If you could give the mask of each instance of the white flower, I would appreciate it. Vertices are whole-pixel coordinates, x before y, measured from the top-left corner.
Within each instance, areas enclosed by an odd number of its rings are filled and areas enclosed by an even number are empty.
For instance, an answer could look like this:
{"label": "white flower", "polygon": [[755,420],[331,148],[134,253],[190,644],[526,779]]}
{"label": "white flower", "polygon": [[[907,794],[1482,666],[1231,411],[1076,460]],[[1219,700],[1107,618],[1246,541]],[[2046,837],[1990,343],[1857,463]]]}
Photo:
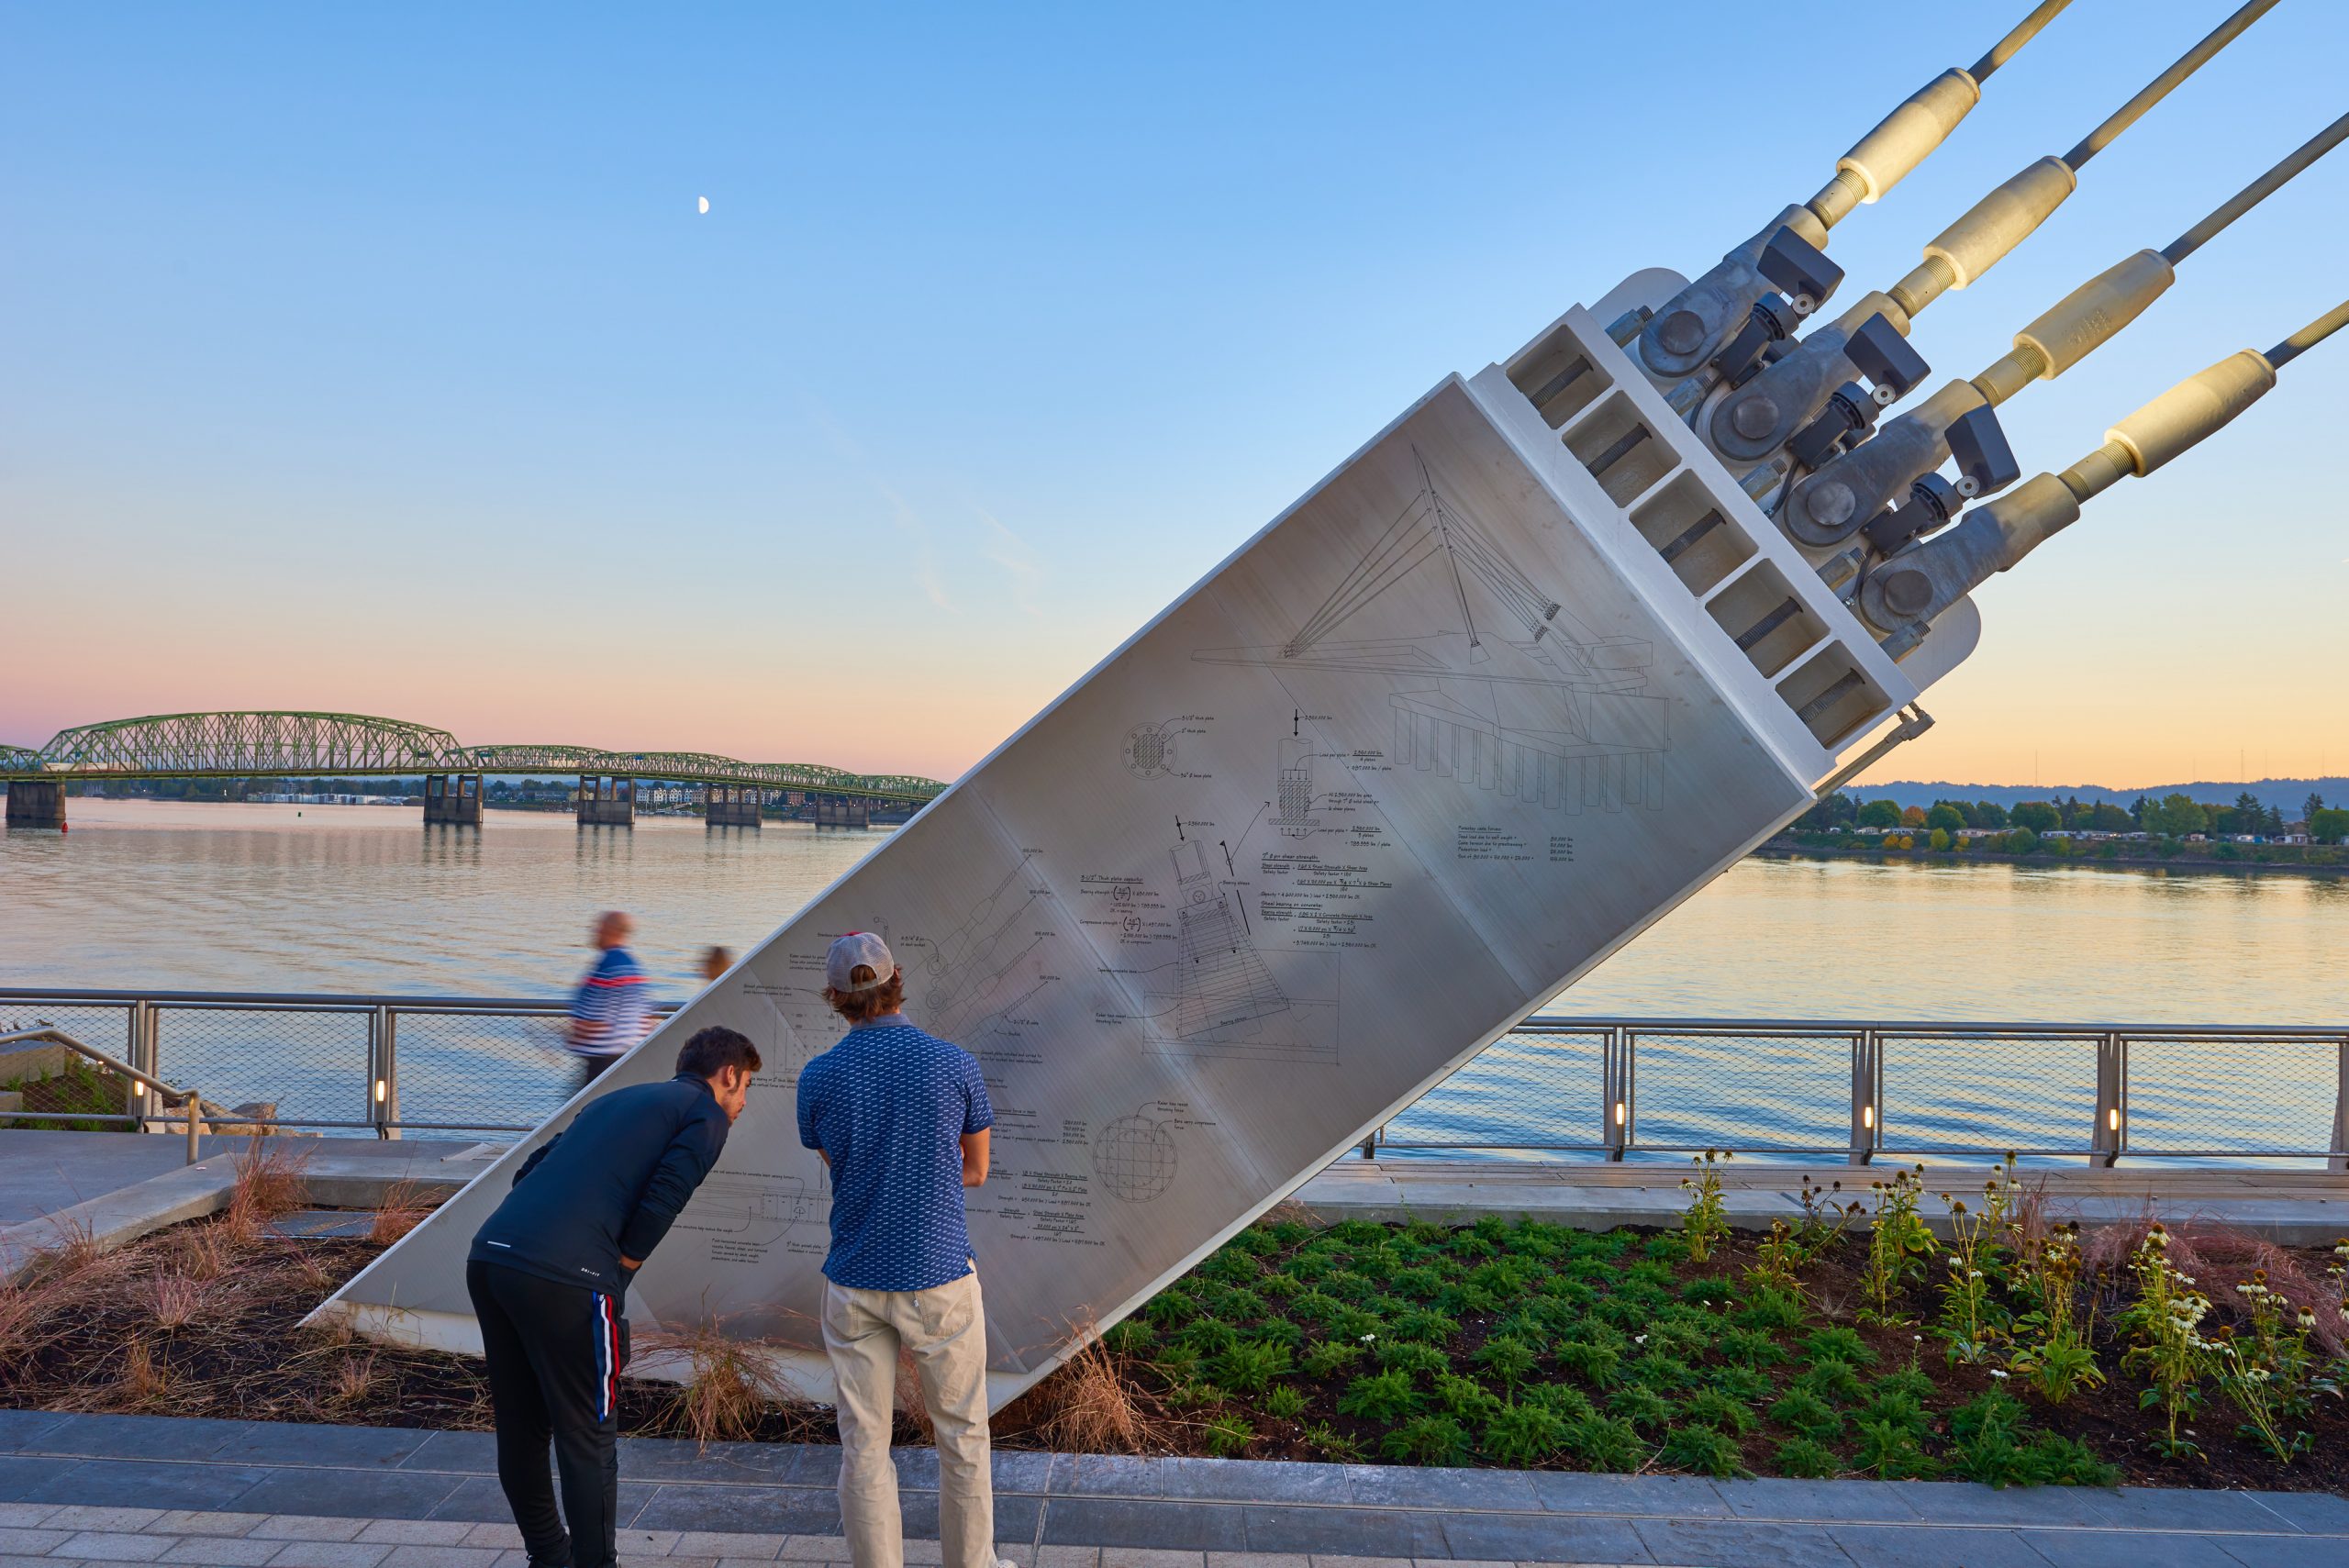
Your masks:
{"label": "white flower", "polygon": [[1643,1344],[1648,1337],[1644,1333],[1634,1337],[1634,1342]]}
{"label": "white flower", "polygon": [[1360,1336],[1361,1342],[1367,1343],[1374,1341],[1376,1337],[1375,1333],[1365,1333]]}
{"label": "white flower", "polygon": [[2003,1379],[2009,1378],[2010,1374],[2005,1370],[1993,1368],[1989,1370],[1989,1375],[1995,1378]]}

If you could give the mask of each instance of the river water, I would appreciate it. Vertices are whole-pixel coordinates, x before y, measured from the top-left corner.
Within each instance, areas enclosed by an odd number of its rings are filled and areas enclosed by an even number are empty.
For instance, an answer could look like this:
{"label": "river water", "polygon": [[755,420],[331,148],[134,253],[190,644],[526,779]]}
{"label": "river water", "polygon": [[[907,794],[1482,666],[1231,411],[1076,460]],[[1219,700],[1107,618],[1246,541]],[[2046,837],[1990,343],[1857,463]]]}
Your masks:
{"label": "river water", "polygon": [[[712,832],[696,818],[641,818],[634,830],[578,829],[567,814],[491,811],[484,829],[422,828],[414,808],[74,801],[70,834],[14,832],[0,838],[0,985],[497,995],[561,995],[586,963],[585,931],[597,910],[625,907],[639,918],[638,953],[668,998],[691,995],[706,946],[751,947],[886,836],[785,824]],[[1560,998],[1551,1011],[1586,1017],[1900,1019],[2340,1026],[2349,929],[2349,881],[2292,876],[1756,860],[1734,867]],[[1850,1076],[1847,1048],[1768,1049],[1689,1041],[1641,1065],[1641,1137],[1737,1131],[1720,1104],[1730,1097],[1783,1135],[1842,1140]],[[1916,1051],[1887,1056],[1887,1132],[1903,1095],[1986,1139],[2081,1122],[2079,1048],[2050,1044],[1984,1055]],[[1397,1124],[1396,1136],[1581,1141],[1599,1119],[1593,1072],[1570,1042],[1535,1049],[1518,1042],[1498,1050]],[[2237,1121],[2249,1088],[2230,1076],[2231,1058],[2203,1062],[2160,1115]],[[2326,1062],[2292,1064],[2292,1138],[2330,1095]]]}

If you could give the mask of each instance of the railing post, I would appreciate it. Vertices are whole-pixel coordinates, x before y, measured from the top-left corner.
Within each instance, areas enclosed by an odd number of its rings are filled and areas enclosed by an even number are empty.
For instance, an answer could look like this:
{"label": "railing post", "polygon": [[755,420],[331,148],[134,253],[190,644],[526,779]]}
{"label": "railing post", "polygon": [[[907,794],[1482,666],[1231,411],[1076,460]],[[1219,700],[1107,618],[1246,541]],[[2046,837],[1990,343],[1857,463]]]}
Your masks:
{"label": "railing post", "polygon": [[2099,1038],[2096,1060],[2095,1118],[2090,1146],[2091,1164],[2109,1168],[2114,1165],[2126,1145],[2126,1038],[2110,1030]]}
{"label": "railing post", "polygon": [[369,1115],[380,1140],[400,1139],[396,1040],[396,1010],[386,1005],[378,1005],[369,1016],[370,1059],[368,1078]]}
{"label": "railing post", "polygon": [[1372,1129],[1364,1137],[1360,1146],[1362,1157],[1367,1161],[1375,1159],[1377,1142],[1384,1130],[1383,1125]]}
{"label": "railing post", "polygon": [[1880,1140],[1881,1038],[1876,1030],[1865,1028],[1852,1039],[1852,1092],[1850,1112],[1850,1149],[1846,1163],[1854,1166],[1867,1166]]}
{"label": "railing post", "polygon": [[1610,1025],[1602,1047],[1602,1141],[1609,1162],[1622,1162],[1631,1138],[1634,1125],[1633,1034],[1627,1027]]}
{"label": "railing post", "polygon": [[2336,1065],[2336,1100],[2327,1162],[2328,1171],[2333,1173],[2349,1173],[2349,1035],[2344,1035],[2337,1044]]}

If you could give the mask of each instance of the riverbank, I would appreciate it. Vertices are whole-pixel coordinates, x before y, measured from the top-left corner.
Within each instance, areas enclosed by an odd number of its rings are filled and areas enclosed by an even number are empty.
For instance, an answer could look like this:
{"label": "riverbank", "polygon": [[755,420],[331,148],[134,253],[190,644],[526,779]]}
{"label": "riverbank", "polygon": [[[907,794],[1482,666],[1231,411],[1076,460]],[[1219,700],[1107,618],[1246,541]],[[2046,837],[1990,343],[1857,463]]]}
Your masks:
{"label": "riverbank", "polygon": [[1854,862],[1880,864],[1961,865],[1968,863],[2038,869],[2074,869],[2157,873],[2281,874],[2332,881],[2349,877],[2349,861],[2320,862],[2216,858],[2208,854],[2181,853],[2174,856],[2053,852],[2046,849],[2026,854],[1975,850],[1934,851],[1921,845],[1909,850],[1791,842],[1782,838],[1769,840],[1752,852],[1751,859],[1788,861]]}

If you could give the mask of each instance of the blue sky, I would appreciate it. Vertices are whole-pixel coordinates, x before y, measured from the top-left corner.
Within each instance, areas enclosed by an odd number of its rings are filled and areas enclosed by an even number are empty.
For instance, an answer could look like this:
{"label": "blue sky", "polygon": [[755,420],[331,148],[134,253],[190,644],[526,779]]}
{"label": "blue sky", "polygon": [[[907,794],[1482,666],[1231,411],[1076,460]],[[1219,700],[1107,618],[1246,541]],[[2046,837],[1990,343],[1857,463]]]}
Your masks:
{"label": "blue sky", "polygon": [[[1475,371],[1642,265],[1695,270],[1830,175],[1837,152],[1934,72],[1974,60],[2022,3],[1849,13],[1808,49],[1748,8],[1657,2],[1642,6],[936,9],[0,6],[0,486],[14,642],[0,739],[36,743],[64,724],[197,706],[325,706],[440,722],[467,739],[674,747],[951,774],[980,754],[1449,370]],[[2135,781],[2349,764],[2338,340],[2210,448],[2097,503],[2081,526],[1984,595],[1986,645],[1932,704],[1944,722],[1890,771],[1948,779]],[[2323,0],[2289,0],[2087,168],[2076,198],[1988,279],[1933,307],[1915,339],[1939,374],[1974,374],[2042,307],[2129,250],[2159,244],[2337,114],[2349,14]],[[2188,262],[2173,292],[2123,339],[2006,411],[2025,471],[2065,466],[2154,392],[2239,347],[2264,347],[2349,293],[2349,152],[2335,154]],[[1851,293],[1896,280],[1950,217],[2032,158],[2061,150],[2225,13],[2225,6],[2080,0],[2001,73],[1943,152],[1834,237]]]}

